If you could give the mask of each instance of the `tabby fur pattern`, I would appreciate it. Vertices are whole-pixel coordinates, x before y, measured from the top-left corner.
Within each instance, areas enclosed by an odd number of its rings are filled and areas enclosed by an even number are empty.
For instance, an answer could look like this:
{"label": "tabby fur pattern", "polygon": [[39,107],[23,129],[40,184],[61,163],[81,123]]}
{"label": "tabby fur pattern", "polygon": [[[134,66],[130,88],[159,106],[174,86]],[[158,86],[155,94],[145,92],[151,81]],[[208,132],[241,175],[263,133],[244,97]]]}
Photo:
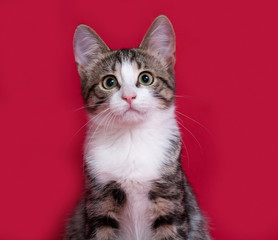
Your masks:
{"label": "tabby fur pattern", "polygon": [[167,17],[159,15],[152,24],[139,47],[131,49],[111,50],[94,31],[87,26],[83,25],[78,26],[74,38],[74,52],[81,81],[82,93],[88,115],[88,129],[84,152],[86,188],[83,198],[78,205],[66,228],[65,240],[179,240],[183,239],[192,240],[210,240],[205,221],[190,185],[182,169],[181,160],[181,138],[175,115],[175,91],[176,87],[174,71],[175,59],[175,36],[173,28]]}

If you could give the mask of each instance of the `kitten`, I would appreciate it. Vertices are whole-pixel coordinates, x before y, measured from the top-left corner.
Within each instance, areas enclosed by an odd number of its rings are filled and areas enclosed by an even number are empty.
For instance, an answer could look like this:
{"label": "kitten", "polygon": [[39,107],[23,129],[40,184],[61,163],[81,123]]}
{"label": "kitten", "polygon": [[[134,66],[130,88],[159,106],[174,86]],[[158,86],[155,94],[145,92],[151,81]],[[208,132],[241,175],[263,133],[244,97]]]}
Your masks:
{"label": "kitten", "polygon": [[79,204],[67,227],[65,238],[67,240],[170,240],[186,239],[191,240],[209,240],[210,237],[206,229],[206,225],[192,190],[183,172],[180,160],[181,150],[181,141],[179,129],[175,116],[175,78],[174,74],[175,54],[175,36],[173,28],[167,17],[160,16],[155,19],[138,48],[115,50],[110,50],[98,35],[87,26],[81,25],[77,27],[74,37],[74,51],[81,82],[82,92],[89,119],[84,157],[85,165],[86,188],[85,195]]}

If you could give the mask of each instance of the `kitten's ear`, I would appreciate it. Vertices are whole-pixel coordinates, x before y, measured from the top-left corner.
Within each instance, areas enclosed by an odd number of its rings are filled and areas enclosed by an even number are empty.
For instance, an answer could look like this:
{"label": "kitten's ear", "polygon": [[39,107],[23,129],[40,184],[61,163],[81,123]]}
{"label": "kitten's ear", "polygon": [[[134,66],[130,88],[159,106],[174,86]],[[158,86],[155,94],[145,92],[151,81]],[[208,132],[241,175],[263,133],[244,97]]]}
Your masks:
{"label": "kitten's ear", "polygon": [[143,39],[139,47],[143,49],[148,51],[151,54],[159,57],[163,59],[168,64],[174,66],[176,57],[175,56],[176,47],[175,40],[175,34],[171,23],[167,17],[163,15],[161,15],[156,18],[148,30]]}
{"label": "kitten's ear", "polygon": [[82,68],[86,67],[89,63],[95,59],[99,58],[101,55],[110,50],[108,47],[95,31],[89,27],[85,25],[79,25],[76,29],[74,36],[73,44],[75,59],[78,66],[78,67]]}

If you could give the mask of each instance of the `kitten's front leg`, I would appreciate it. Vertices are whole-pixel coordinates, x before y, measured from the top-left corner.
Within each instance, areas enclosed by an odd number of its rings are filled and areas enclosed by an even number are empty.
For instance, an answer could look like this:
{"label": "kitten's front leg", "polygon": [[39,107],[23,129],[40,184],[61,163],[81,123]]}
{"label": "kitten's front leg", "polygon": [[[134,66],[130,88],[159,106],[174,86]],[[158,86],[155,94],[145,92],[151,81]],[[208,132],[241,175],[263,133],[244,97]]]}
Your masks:
{"label": "kitten's front leg", "polygon": [[92,191],[90,191],[87,195],[85,206],[86,217],[85,232],[85,239],[92,240],[117,240],[117,233],[119,226],[118,216],[124,205],[126,201],[126,197],[125,193],[121,188],[119,184],[114,181],[112,181],[103,187],[96,186]]}
{"label": "kitten's front leg", "polygon": [[152,189],[149,193],[149,199],[153,202],[154,206],[152,229],[153,231],[153,240],[182,240],[187,239],[188,235],[188,215],[187,217],[184,201],[185,203],[184,195],[181,189],[183,188],[177,186],[183,183],[174,184],[170,184],[166,182],[155,182]]}

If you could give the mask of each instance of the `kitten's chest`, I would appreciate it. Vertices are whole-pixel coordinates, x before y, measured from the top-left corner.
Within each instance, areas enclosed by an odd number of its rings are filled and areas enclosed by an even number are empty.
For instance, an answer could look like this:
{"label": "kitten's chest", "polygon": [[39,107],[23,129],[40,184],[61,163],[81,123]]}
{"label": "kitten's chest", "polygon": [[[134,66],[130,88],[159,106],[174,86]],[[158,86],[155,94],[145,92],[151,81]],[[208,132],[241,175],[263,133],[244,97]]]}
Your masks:
{"label": "kitten's chest", "polygon": [[165,159],[165,155],[167,147],[167,141],[165,141],[165,137],[158,132],[150,132],[142,130],[143,131],[131,132],[127,132],[118,136],[102,138],[98,139],[95,143],[91,143],[91,147],[88,152],[86,159],[87,164],[91,167],[92,171],[96,171],[98,175],[103,181],[124,179],[143,181],[147,181],[158,178],[160,174],[159,170]]}
{"label": "kitten's chest", "polygon": [[144,182],[140,182],[128,180],[121,183],[122,187],[126,193],[127,197],[126,205],[120,215],[120,223],[121,229],[119,239],[124,240],[128,240],[132,239],[137,240],[148,240],[152,238],[152,233],[150,228],[152,219],[152,214],[154,211],[154,207],[151,201],[149,200],[148,195],[151,186],[150,183]]}

